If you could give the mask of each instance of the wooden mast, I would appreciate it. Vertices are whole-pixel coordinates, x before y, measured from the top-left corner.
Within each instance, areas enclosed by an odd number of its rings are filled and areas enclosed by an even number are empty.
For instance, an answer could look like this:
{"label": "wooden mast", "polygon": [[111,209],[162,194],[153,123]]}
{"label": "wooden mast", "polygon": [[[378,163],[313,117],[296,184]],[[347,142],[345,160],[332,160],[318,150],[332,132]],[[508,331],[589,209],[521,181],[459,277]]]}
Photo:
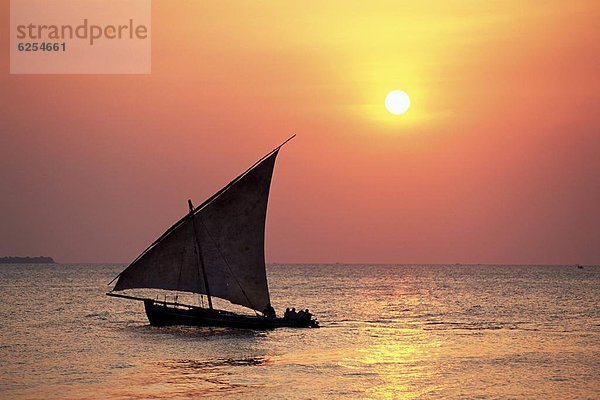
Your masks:
{"label": "wooden mast", "polygon": [[189,210],[189,216],[192,222],[197,249],[196,256],[197,254],[197,260],[198,264],[201,268],[205,286],[209,307],[212,311],[213,307],[210,291],[206,272],[201,252],[201,248],[197,232],[194,215],[194,207],[191,200],[188,200]]}

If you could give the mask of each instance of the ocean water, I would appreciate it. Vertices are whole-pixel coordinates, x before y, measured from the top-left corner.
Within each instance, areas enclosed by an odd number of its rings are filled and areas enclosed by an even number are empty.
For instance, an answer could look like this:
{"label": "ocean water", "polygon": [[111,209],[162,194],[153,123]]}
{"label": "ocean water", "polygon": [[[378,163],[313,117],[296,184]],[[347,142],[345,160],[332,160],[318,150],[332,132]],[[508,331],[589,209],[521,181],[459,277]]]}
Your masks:
{"label": "ocean water", "polygon": [[279,312],[287,306],[309,308],[321,321],[322,329],[282,329],[255,331],[221,328],[170,327],[158,328],[149,326],[141,303],[104,296],[109,281],[124,267],[119,265],[0,265],[0,398],[138,399],[237,398],[252,399],[364,398],[375,399],[452,398],[503,399],[600,399],[600,268],[587,266],[580,270],[574,266],[416,265],[269,265],[268,272],[272,302]]}

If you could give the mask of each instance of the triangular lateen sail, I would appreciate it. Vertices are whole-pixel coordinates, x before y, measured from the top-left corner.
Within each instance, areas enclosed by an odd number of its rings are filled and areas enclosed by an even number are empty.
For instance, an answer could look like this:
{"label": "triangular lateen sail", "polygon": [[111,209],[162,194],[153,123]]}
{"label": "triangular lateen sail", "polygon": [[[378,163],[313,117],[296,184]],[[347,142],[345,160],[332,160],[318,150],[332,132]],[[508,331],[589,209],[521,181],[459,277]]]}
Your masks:
{"label": "triangular lateen sail", "polygon": [[172,227],[156,242],[121,273],[113,291],[138,288],[153,288],[206,294],[206,287],[196,252],[199,244],[201,260],[205,269],[211,295],[262,312],[270,303],[265,267],[264,242],[266,211],[271,180],[278,148],[248,171],[243,174],[194,211],[196,234],[190,217],[185,217]]}

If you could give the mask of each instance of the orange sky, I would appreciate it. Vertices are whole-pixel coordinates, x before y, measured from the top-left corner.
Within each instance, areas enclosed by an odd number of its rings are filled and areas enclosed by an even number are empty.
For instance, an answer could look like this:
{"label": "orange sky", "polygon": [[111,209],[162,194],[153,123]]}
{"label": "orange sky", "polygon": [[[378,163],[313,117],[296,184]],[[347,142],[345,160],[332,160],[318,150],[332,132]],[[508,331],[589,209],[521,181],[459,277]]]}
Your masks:
{"label": "orange sky", "polygon": [[[281,151],[275,171],[267,225],[267,257],[274,262],[471,263],[600,263],[600,12],[600,6],[588,1],[420,2],[269,2],[152,0],[152,75],[8,75],[8,35],[0,36],[4,50],[0,74],[0,188],[0,255],[50,255],[63,262],[129,262],[186,210],[188,197],[199,203],[292,133],[299,136]],[[403,89],[411,96],[412,107],[405,116],[387,114],[382,101],[391,89]],[[2,29],[8,29],[9,1],[1,0]]]}

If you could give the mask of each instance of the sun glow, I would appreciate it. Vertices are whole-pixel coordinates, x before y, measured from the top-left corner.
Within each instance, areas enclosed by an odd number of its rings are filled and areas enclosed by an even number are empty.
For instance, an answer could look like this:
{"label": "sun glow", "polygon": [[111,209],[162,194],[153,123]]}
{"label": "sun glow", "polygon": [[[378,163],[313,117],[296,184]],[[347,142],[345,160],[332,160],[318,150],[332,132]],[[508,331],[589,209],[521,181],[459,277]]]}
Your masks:
{"label": "sun glow", "polygon": [[392,114],[396,115],[400,115],[406,113],[409,108],[411,103],[408,94],[403,91],[399,90],[393,90],[386,95],[385,102],[385,106],[388,111]]}

